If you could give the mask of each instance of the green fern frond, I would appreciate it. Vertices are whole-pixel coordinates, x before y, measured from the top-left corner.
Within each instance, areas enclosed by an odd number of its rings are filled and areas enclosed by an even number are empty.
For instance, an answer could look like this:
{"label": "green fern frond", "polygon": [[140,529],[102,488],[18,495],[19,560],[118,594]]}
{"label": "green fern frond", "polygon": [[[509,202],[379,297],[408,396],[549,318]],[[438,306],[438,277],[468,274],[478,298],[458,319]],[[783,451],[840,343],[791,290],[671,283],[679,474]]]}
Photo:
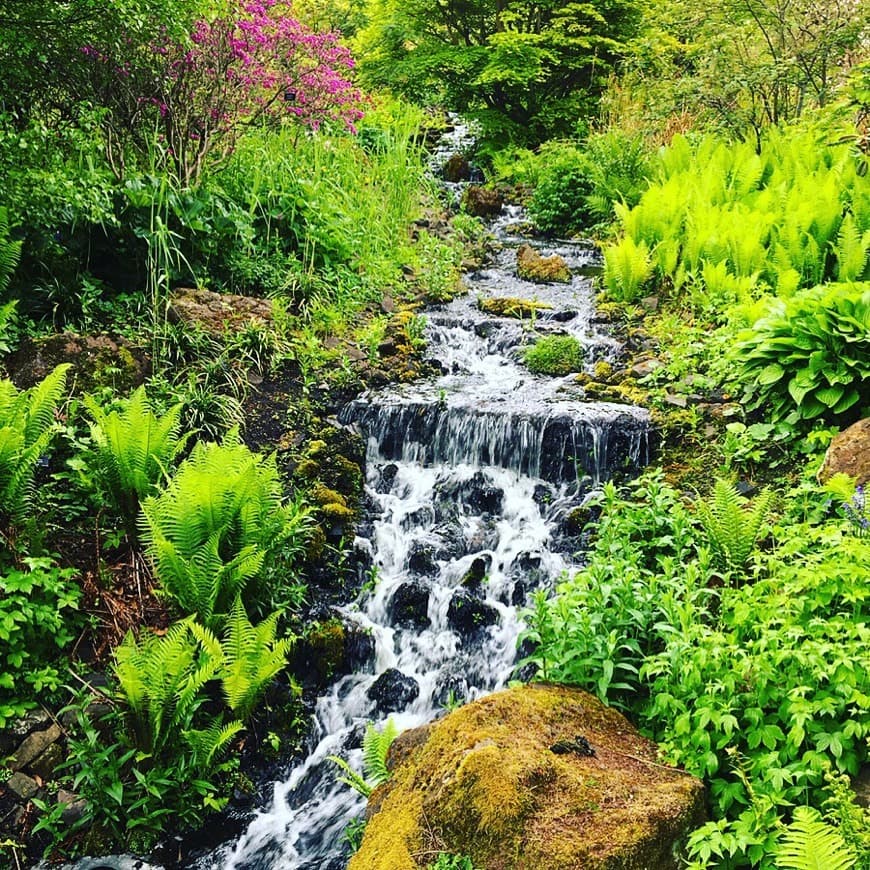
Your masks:
{"label": "green fern frond", "polygon": [[849,870],[857,864],[855,855],[845,842],[836,827],[825,822],[816,810],[806,807],[798,807],[795,811],[793,822],[787,826],[777,850],[776,867],[780,870]]}
{"label": "green fern frond", "polygon": [[375,786],[379,785],[389,779],[390,773],[386,765],[386,761],[389,749],[398,734],[398,729],[392,718],[388,718],[382,730],[378,731],[372,722],[368,724],[363,741],[363,762],[366,779]]}
{"label": "green fern frond", "polygon": [[342,758],[334,755],[330,755],[326,757],[334,763],[344,772],[345,776],[339,776],[338,781],[346,785],[356,791],[367,799],[375,788],[370,784]]}
{"label": "green fern frond", "polygon": [[12,275],[19,261],[22,245],[21,241],[13,241],[9,237],[8,213],[5,207],[0,207],[0,296],[4,293],[8,287]]}
{"label": "green fern frond", "polygon": [[722,568],[739,576],[745,571],[746,565],[753,550],[762,526],[773,505],[774,494],[766,489],[759,494],[751,506],[739,494],[731,481],[718,477],[714,484],[712,500],[699,502],[696,508],[698,517],[707,536],[712,552]]}

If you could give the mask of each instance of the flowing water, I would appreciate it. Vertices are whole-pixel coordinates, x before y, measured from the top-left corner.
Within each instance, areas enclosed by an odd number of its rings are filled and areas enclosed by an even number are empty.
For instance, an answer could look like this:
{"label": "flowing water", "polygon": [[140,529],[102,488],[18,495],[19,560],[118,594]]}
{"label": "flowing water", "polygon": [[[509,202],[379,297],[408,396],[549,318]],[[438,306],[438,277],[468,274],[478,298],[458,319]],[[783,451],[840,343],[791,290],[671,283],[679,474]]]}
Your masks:
{"label": "flowing water", "polygon": [[[534,588],[550,587],[571,564],[576,542],[565,531],[564,518],[600,481],[621,470],[637,468],[647,460],[648,419],[644,411],[630,406],[586,402],[574,376],[555,378],[532,376],[521,362],[521,349],[532,334],[569,333],[583,343],[587,368],[618,353],[616,343],[596,330],[590,274],[599,266],[595,249],[582,243],[558,243],[541,251],[563,255],[574,274],[571,284],[531,285],[515,277],[517,237],[511,233],[523,214],[510,208],[491,227],[502,246],[488,266],[465,277],[470,293],[425,313],[427,352],[443,373],[428,380],[364,395],[345,408],[339,419],[367,437],[367,509],[355,545],[371,558],[373,586],[360,599],[340,608],[341,618],[371,633],[375,652],[364,671],[340,678],[316,703],[313,751],[274,786],[270,802],[256,813],[243,836],[197,864],[203,870],[327,870],[346,867],[345,826],[364,811],[364,800],[337,780],[338,769],[326,756],[338,755],[361,768],[361,737],[367,722],[383,723],[390,715],[402,730],[429,721],[453,702],[469,700],[502,687],[515,671],[522,610]],[[478,310],[477,297],[508,296],[536,299],[551,306],[530,322],[487,315]]]}
{"label": "flowing water", "polygon": [[[590,273],[597,255],[589,246],[565,243],[543,253],[559,252],[576,273],[570,285],[530,285],[515,278],[515,240],[509,226],[521,216],[515,212],[502,216],[493,227],[504,246],[491,265],[467,277],[470,294],[426,312],[428,353],[444,373],[429,380],[362,396],[343,409],[340,422],[358,428],[368,440],[367,482],[370,510],[354,546],[367,550],[376,568],[376,582],[363,598],[340,609],[342,618],[372,633],[376,653],[367,671],[343,677],[316,703],[316,746],[306,760],[275,785],[271,803],[258,813],[242,837],[206,864],[221,870],[308,870],[345,867],[347,858],[341,832],[364,809],[364,801],[336,780],[337,768],[326,756],[339,754],[360,770],[363,723],[382,723],[390,714],[401,729],[418,725],[438,716],[450,702],[472,699],[503,686],[515,670],[520,613],[532,589],[551,585],[571,563],[571,543],[562,536],[564,516],[597,482],[620,469],[637,467],[647,460],[648,421],[645,412],[629,406],[585,402],[573,376],[560,379],[533,376],[520,364],[520,349],[531,333],[569,333],[583,342],[588,366],[613,356],[617,346],[594,327]],[[552,306],[531,324],[481,313],[477,296],[533,297]]]}

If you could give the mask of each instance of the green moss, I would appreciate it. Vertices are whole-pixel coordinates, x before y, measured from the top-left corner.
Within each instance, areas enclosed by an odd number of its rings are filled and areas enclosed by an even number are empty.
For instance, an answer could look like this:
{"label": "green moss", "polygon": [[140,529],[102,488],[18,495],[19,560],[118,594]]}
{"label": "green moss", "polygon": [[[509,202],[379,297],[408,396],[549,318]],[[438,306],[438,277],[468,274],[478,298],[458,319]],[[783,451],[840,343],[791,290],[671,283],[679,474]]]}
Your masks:
{"label": "green moss", "polygon": [[313,486],[309,492],[309,496],[315,503],[321,507],[325,507],[333,505],[337,505],[341,507],[347,507],[347,503],[345,497],[338,492],[325,486],[323,483],[318,483]]}
{"label": "green moss", "polygon": [[320,473],[320,464],[316,461],[312,459],[302,459],[297,465],[295,469],[295,474],[299,477],[308,480],[316,479]]}
{"label": "green moss", "polygon": [[314,625],[305,636],[305,642],[310,656],[318,675],[319,682],[323,683],[344,666],[346,630],[339,619],[330,619]]}
{"label": "green moss", "polygon": [[581,344],[574,336],[548,336],[541,338],[533,345],[525,349],[523,358],[526,365],[533,373],[557,376],[564,376],[581,368],[583,360],[583,349]]}
{"label": "green moss", "polygon": [[485,313],[497,316],[503,316],[521,319],[532,319],[539,311],[552,309],[551,305],[537,301],[513,297],[478,298],[478,308]]}
{"label": "green moss", "polygon": [[[381,870],[388,866],[407,868],[425,867],[433,848],[468,854],[481,870],[626,870],[674,868],[673,841],[692,827],[703,802],[700,781],[657,764],[655,745],[639,736],[620,715],[583,692],[556,686],[522,686],[471,703],[427,727],[422,742],[411,732],[398,738],[394,754],[404,759],[371,807],[380,806],[369,822],[361,850],[352,859],[348,870]],[[556,741],[581,734],[595,747],[595,756],[557,755],[548,749]],[[381,863],[383,856],[398,848],[397,864]]]}
{"label": "green moss", "polygon": [[613,375],[613,367],[609,362],[601,360],[595,363],[594,368],[594,376],[596,380],[603,381],[609,380]]}

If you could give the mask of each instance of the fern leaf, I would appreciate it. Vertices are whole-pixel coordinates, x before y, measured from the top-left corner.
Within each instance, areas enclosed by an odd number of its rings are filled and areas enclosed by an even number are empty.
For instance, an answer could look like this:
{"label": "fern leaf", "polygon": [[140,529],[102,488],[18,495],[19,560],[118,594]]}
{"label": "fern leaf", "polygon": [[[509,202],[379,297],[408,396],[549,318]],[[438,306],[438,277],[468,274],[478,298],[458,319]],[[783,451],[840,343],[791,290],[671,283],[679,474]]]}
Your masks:
{"label": "fern leaf", "polygon": [[795,809],[794,820],[786,829],[777,851],[776,865],[779,870],[849,870],[855,866],[856,857],[843,839],[837,828],[824,822],[816,810],[806,807],[799,807]]}

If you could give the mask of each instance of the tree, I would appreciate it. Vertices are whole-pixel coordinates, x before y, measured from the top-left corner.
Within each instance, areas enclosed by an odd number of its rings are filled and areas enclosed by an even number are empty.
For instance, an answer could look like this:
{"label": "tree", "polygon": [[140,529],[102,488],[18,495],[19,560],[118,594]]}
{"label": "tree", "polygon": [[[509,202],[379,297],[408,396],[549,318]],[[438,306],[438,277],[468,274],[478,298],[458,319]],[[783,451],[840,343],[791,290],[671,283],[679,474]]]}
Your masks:
{"label": "tree", "polygon": [[386,86],[411,97],[446,104],[449,108],[477,115],[489,133],[535,143],[552,136],[572,133],[579,119],[592,113],[599,93],[620,58],[625,40],[633,33],[639,15],[632,0],[601,0],[563,3],[550,0],[373,0],[369,25],[356,40],[364,80],[376,86]]}

